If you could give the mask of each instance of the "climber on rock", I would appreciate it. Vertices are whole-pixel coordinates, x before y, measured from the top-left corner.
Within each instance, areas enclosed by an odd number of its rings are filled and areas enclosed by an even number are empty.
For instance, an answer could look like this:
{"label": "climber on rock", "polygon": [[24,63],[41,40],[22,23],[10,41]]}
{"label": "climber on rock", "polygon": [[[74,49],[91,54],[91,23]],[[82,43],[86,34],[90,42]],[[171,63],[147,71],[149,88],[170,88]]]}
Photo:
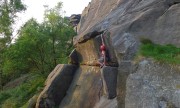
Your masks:
{"label": "climber on rock", "polygon": [[100,47],[100,52],[101,50],[100,54],[101,52],[100,56],[101,55],[99,59],[98,60],[99,66],[100,64],[101,72],[102,83],[103,93],[106,95],[108,95],[107,83],[106,82],[104,76],[103,70],[104,68],[107,64],[107,54],[106,56],[107,51],[103,38],[103,34],[101,34],[101,37],[102,43]]}
{"label": "climber on rock", "polygon": [[[110,69],[113,69],[114,71],[114,67],[111,67],[110,58],[108,50],[108,48],[105,44],[105,40],[104,42],[105,38],[105,32],[102,34],[101,35],[102,44],[100,46],[100,55],[101,55],[99,59],[98,60],[99,64],[101,68],[100,71],[102,84],[101,87],[103,92],[99,96],[100,98],[103,94],[103,97],[106,97],[108,99],[113,99],[117,96],[116,91],[116,83],[117,79],[116,81],[117,75],[115,70],[115,72]],[[107,41],[108,37],[107,39],[106,37],[106,43]],[[108,43],[107,44],[108,46]]]}
{"label": "climber on rock", "polygon": [[108,57],[107,56],[107,50],[104,42],[103,35],[102,33],[101,36],[102,43],[100,47],[101,55],[99,59],[98,58],[98,62],[101,68],[104,66],[108,65],[107,64]]}
{"label": "climber on rock", "polygon": [[101,68],[106,65],[106,49],[104,44],[103,43],[100,47],[101,52],[101,56],[98,61],[100,65]]}

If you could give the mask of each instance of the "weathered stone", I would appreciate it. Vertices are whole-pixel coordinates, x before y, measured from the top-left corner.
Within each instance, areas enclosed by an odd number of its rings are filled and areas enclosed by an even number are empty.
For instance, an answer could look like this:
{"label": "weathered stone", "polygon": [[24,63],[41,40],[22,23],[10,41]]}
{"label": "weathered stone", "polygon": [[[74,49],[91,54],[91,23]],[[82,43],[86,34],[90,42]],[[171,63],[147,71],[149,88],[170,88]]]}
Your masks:
{"label": "weathered stone", "polygon": [[[99,59],[101,55],[100,46],[102,43],[101,38],[100,36],[96,36],[96,37],[89,40],[84,43],[80,43],[76,45],[76,49],[78,56],[79,62],[83,65],[91,65],[93,66],[98,65],[98,59]],[[104,41],[107,48],[108,56],[109,54],[109,59],[108,64],[111,66],[118,66],[117,60],[113,49],[111,38],[109,35],[105,35],[104,37]]]}
{"label": "weathered stone", "polygon": [[28,102],[28,104],[27,108],[35,108],[37,99],[38,97],[38,95],[34,95]]}
{"label": "weathered stone", "polygon": [[168,108],[167,103],[166,101],[160,101],[159,103],[159,107],[162,108]]}
{"label": "weathered stone", "polygon": [[46,81],[46,85],[44,89],[40,94],[37,101],[36,106],[36,108],[54,108],[54,107],[59,105],[62,100],[65,96],[68,89],[72,81],[77,68],[77,66],[75,65],[64,65],[58,64],[55,69],[50,73]]}
{"label": "weathered stone", "polygon": [[133,59],[138,49],[138,43],[136,39],[129,33],[126,33],[122,35],[123,36],[118,39],[118,41],[117,39],[115,43],[113,43],[114,48],[118,59],[118,61],[120,65],[122,60],[125,61],[129,61]]}
{"label": "weathered stone", "polygon": [[168,11],[167,9],[162,16],[158,18],[154,29],[155,29],[153,34],[153,38],[157,40],[154,40],[154,42],[164,44],[173,44],[177,46],[178,47],[180,47],[180,30],[179,32],[180,26],[178,26],[180,23],[180,4],[174,4],[176,5],[172,5],[169,9],[168,7]]}
{"label": "weathered stone", "polygon": [[120,69],[117,77],[118,78],[117,81],[117,94],[118,108],[125,108],[125,104],[126,90],[126,84],[127,78],[129,74],[128,72],[124,73],[123,71],[122,73]]}
{"label": "weathered stone", "polygon": [[125,104],[126,90],[126,82],[129,75],[129,74],[133,72],[133,70],[137,69],[133,67],[135,67],[132,63],[131,61],[124,61],[122,60],[119,65],[118,69],[117,82],[117,96],[118,108],[125,108]]}
{"label": "weathered stone", "polygon": [[97,65],[98,63],[98,61],[97,61],[99,57],[98,54],[99,53],[98,50],[98,46],[95,46],[94,42],[96,42],[95,39],[90,39],[92,40],[88,40],[87,42],[79,44],[76,45],[76,50],[78,54],[79,63],[83,65]]}
{"label": "weathered stone", "polygon": [[75,14],[71,15],[69,19],[71,24],[73,27],[77,26],[80,21],[81,17],[81,15],[79,14]]}
{"label": "weathered stone", "polygon": [[90,6],[91,3],[89,3],[87,7],[86,6],[82,13],[82,14],[80,15],[84,17],[81,17],[81,19],[77,27],[77,31],[79,34],[79,31],[82,23],[83,24],[85,20],[85,17],[88,13]]}
{"label": "weathered stone", "polygon": [[168,5],[170,6],[180,3],[180,0],[165,0]]}
{"label": "weathered stone", "polygon": [[[126,99],[125,104],[126,108],[154,108],[165,107],[166,105],[168,106],[170,105],[179,108],[180,104],[180,89],[178,86],[180,83],[180,74],[178,70],[174,69],[171,66],[164,64],[165,65],[161,64],[155,63],[149,60],[142,60],[144,61],[140,62],[137,70],[136,73],[132,74],[130,74],[127,80],[126,89]],[[167,103],[165,103],[161,101],[166,101]]]}
{"label": "weathered stone", "polygon": [[[72,59],[77,62],[81,64],[81,69],[79,68],[69,89],[66,96],[61,103],[60,108],[93,108],[94,106],[97,108],[104,108],[105,104],[109,104],[107,108],[113,108],[118,106],[120,108],[163,108],[172,106],[178,108],[180,103],[179,85],[180,81],[180,77],[179,73],[170,66],[166,65],[162,65],[145,60],[135,67],[132,63],[134,56],[137,52],[139,44],[139,40],[142,38],[149,39],[158,44],[172,44],[180,48],[180,13],[180,7],[179,0],[92,0],[82,13],[81,21],[77,27],[78,36],[74,38],[74,43],[77,52],[75,56],[79,60]],[[100,74],[100,69],[94,65],[96,65],[101,53],[99,47],[102,43],[99,35],[105,30],[109,30],[104,39],[110,56],[110,66],[117,66],[119,62],[118,72],[117,93],[117,97],[115,100],[109,101],[102,96],[102,82]],[[113,90],[113,94],[115,94],[114,89],[108,81],[116,80],[115,78],[109,79],[109,74],[114,74],[106,72],[107,86]],[[53,103],[52,99],[46,99],[46,103]],[[92,65],[90,66],[82,66],[83,65]],[[51,77],[53,73],[48,77]],[[51,80],[46,81],[50,82]]]}
{"label": "weathered stone", "polygon": [[134,1],[128,0],[110,0],[112,1],[104,0],[92,0],[88,7],[83,11],[82,16],[82,21],[80,21],[80,26],[78,38],[80,39],[82,37],[86,34],[95,30],[102,31],[100,30],[108,29],[112,32],[113,42],[114,43],[125,33],[131,33],[136,39],[143,38],[147,38],[152,40],[153,42],[163,44],[171,44],[175,45],[179,47],[180,45],[180,41],[179,43],[180,38],[179,23],[180,23],[179,16],[180,9],[179,8],[179,0],[132,0]]}
{"label": "weathered stone", "polygon": [[[78,43],[83,43],[87,41],[87,40],[91,40],[90,39],[95,37],[103,33],[103,31],[97,32],[99,31],[92,31],[94,32],[90,32],[84,35],[83,37],[78,40]],[[77,42],[74,42],[75,45]]]}
{"label": "weathered stone", "polygon": [[118,68],[116,67],[104,66],[101,70],[103,81],[104,79],[103,83],[104,82],[103,84],[105,92],[107,92],[107,94],[106,94],[108,98],[108,99],[112,99],[116,97],[117,95],[116,89],[117,87],[117,80]]}
{"label": "weathered stone", "polygon": [[[76,38],[76,42],[79,42],[85,39],[87,33],[90,33],[94,31],[103,31],[107,29],[111,34],[111,44],[110,51],[114,50],[115,54],[111,54],[116,60],[119,64],[119,68],[117,90],[117,100],[119,108],[137,108],[135,107],[143,108],[142,101],[146,107],[153,108],[164,107],[166,103],[159,102],[161,101],[167,102],[167,106],[170,104],[175,107],[179,107],[177,103],[178,99],[179,91],[172,88],[174,87],[168,88],[167,94],[165,88],[161,89],[158,88],[156,92],[160,94],[162,92],[167,96],[162,96],[168,98],[167,100],[161,100],[152,93],[153,89],[145,86],[147,89],[142,92],[139,87],[139,82],[134,80],[131,82],[135,85],[135,88],[129,88],[129,82],[127,82],[127,78],[129,79],[129,74],[133,74],[140,67],[132,65],[132,60],[137,52],[140,38],[149,39],[153,42],[159,44],[172,44],[180,48],[180,30],[179,26],[180,20],[180,7],[179,0],[109,0],[92,0],[90,4],[85,9],[82,14],[82,18],[78,26],[78,35]],[[86,65],[93,64],[93,56],[90,55],[96,55],[94,61],[96,61],[100,55],[98,53],[100,52],[96,46],[94,51],[88,55],[89,53],[80,52],[82,58],[82,63]],[[163,70],[168,70],[167,67],[156,66],[155,63],[154,68],[150,67],[146,70],[148,73],[144,72],[150,77],[149,73],[152,73],[153,78],[148,82],[157,82],[155,73],[151,72],[152,71],[159,73]],[[161,76],[157,74],[158,78],[165,79],[169,81],[165,75]],[[82,52],[83,49],[87,49],[91,51],[91,48],[87,47],[80,48]],[[164,80],[163,83],[158,83],[160,87],[164,87]],[[95,45],[98,46],[99,42],[95,42]],[[168,75],[175,77],[173,73]],[[88,45],[92,47],[93,43]],[[174,97],[169,99],[169,96]],[[83,44],[87,44],[89,40],[87,42]],[[146,84],[146,81],[142,82]],[[130,100],[133,98],[135,100]],[[139,104],[136,106],[137,102]],[[171,79],[172,80],[175,82],[175,80]],[[144,73],[144,77],[146,76]],[[130,101],[126,101],[129,99]],[[78,48],[79,46],[75,47]],[[140,78],[143,79],[143,77]],[[128,85],[128,87],[125,86]]]}
{"label": "weathered stone", "polygon": [[60,107],[58,108],[93,108],[98,100],[99,100],[102,94],[102,82],[101,77],[100,68],[95,66],[81,66],[77,71],[75,76],[69,89],[66,96],[61,103]]}
{"label": "weathered stone", "polygon": [[118,108],[117,99],[116,98],[112,99],[108,99],[104,96],[103,95],[100,99],[100,101],[96,103],[95,107],[92,108]]}
{"label": "weathered stone", "polygon": [[123,59],[120,63],[118,69],[119,67],[119,73],[128,73],[128,74],[132,73],[133,69],[133,63],[132,65],[131,61],[123,61]]}

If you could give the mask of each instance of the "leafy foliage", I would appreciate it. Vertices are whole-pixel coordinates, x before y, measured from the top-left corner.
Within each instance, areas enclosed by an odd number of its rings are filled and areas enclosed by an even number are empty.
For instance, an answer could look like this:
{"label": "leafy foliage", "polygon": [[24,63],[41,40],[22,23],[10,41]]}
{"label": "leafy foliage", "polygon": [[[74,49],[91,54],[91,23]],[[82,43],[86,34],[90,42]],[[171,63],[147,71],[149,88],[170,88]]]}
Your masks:
{"label": "leafy foliage", "polygon": [[16,15],[17,13],[22,11],[26,9],[21,0],[2,0],[0,3],[0,28],[1,40],[0,38],[1,45],[5,46],[8,42],[9,45],[11,41],[11,36],[13,31],[12,29],[12,25],[14,22],[16,17],[17,17]]}
{"label": "leafy foliage", "polygon": [[29,99],[30,98],[35,94],[38,93],[38,89],[42,87],[43,87],[44,81],[45,81],[45,77],[41,75],[36,74],[32,74],[31,77],[29,77],[27,81],[19,86],[15,88],[4,91],[1,91],[0,94],[0,107],[3,108],[19,108],[26,103]]}
{"label": "leafy foliage", "polygon": [[57,4],[59,5],[53,9],[47,10],[46,14],[45,15],[45,21],[41,24],[37,23],[35,19],[30,19],[21,29],[19,37],[16,41],[16,43],[11,45],[6,50],[3,56],[4,60],[3,67],[3,76],[6,77],[6,80],[14,79],[22,74],[30,72],[39,72],[43,74],[45,73],[47,74],[59,63],[67,63],[67,58],[72,48],[72,36],[76,34],[75,33],[73,29],[69,25],[67,20],[63,18],[62,17],[57,11],[61,10],[55,8],[61,8],[61,4]]}
{"label": "leafy foliage", "polygon": [[167,63],[176,64],[180,64],[180,48],[176,48],[175,46],[171,45],[160,45],[152,43],[150,40],[143,40],[141,47],[140,54],[147,57],[152,57],[156,60]]}
{"label": "leafy foliage", "polygon": [[[58,4],[55,8],[46,10],[44,20],[42,23],[38,23],[35,19],[31,19],[24,24],[20,31],[19,35],[14,44],[10,44],[6,45],[8,41],[4,41],[5,48],[3,49],[3,53],[0,54],[3,59],[0,64],[1,64],[0,69],[2,69],[2,80],[3,85],[10,81],[15,79],[25,74],[32,74],[33,77],[28,78],[28,80],[15,88],[4,91],[0,91],[0,107],[5,108],[19,108],[23,106],[34,94],[38,92],[38,88],[42,86],[45,78],[52,70],[57,64],[62,63],[67,63],[67,58],[69,54],[73,47],[72,42],[72,38],[75,34],[73,28],[69,25],[68,20],[63,18],[60,13],[61,11],[62,3],[58,3]],[[20,10],[24,8],[19,5],[17,9]],[[15,0],[9,0],[12,1],[17,1]],[[19,1],[21,0],[16,0]]]}
{"label": "leafy foliage", "polygon": [[4,62],[4,58],[2,57],[5,49],[6,49],[8,44],[10,44],[12,39],[11,38],[13,30],[12,29],[12,25],[14,22],[16,17],[17,17],[16,15],[17,13],[22,11],[26,9],[24,4],[23,4],[21,0],[1,0],[0,3],[0,88],[1,90],[2,82],[2,63]]}

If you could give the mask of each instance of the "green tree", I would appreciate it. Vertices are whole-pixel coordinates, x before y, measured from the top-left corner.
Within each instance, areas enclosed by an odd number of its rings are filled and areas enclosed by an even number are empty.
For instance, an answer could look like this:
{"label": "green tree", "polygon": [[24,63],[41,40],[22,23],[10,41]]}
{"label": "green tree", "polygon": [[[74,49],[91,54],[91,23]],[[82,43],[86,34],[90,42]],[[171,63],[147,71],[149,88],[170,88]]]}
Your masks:
{"label": "green tree", "polygon": [[59,3],[56,7],[52,9],[46,10],[45,18],[44,22],[40,24],[35,21],[37,20],[32,19],[27,22],[21,29],[20,32],[19,37],[16,41],[15,44],[10,45],[10,46],[5,52],[3,56],[5,59],[3,66],[3,74],[8,80],[13,78],[18,77],[18,75],[30,72],[39,72],[43,74],[47,74],[59,63],[67,63],[67,58],[72,48],[72,38],[75,34],[72,27],[70,26],[69,25],[67,19],[64,19],[58,11],[61,9],[61,3]]}
{"label": "green tree", "polygon": [[26,9],[21,0],[1,0],[0,3],[0,89],[2,85],[2,66],[3,60],[2,55],[4,52],[4,51],[7,47],[7,45],[11,43],[11,39],[12,33],[13,32],[12,25],[14,22],[16,17],[17,17],[16,15],[17,13],[22,11]]}
{"label": "green tree", "polygon": [[60,1],[55,8],[49,9],[48,8],[45,12],[44,25],[46,29],[47,32],[48,30],[48,34],[50,37],[51,43],[52,41],[51,47],[52,59],[54,67],[59,62],[61,62],[62,63],[66,61],[63,61],[66,56],[67,58],[67,55],[70,49],[69,47],[73,47],[71,45],[73,44],[69,43],[72,40],[69,40],[72,35],[73,37],[74,33],[73,31],[72,33],[72,28],[69,26],[68,21],[68,20],[63,18],[62,15],[63,13],[62,8],[62,4]]}
{"label": "green tree", "polygon": [[16,15],[19,11],[20,12],[26,9],[21,0],[1,0],[0,3],[0,32],[2,39],[1,37],[1,42],[5,43],[4,45],[5,47],[6,43],[10,43],[11,41],[11,36],[13,31],[12,28],[12,24],[14,23],[15,19],[18,16]]}

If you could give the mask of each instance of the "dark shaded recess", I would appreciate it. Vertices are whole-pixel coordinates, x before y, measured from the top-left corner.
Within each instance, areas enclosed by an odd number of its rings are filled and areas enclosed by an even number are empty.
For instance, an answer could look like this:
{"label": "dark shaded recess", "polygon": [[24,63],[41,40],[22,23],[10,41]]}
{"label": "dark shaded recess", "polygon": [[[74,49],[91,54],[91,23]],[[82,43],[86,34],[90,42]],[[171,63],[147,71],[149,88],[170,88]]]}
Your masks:
{"label": "dark shaded recess", "polygon": [[[53,108],[57,106],[59,106],[59,105],[63,99],[66,95],[67,94],[67,90],[68,90],[72,82],[74,76],[76,72],[76,69],[79,67],[75,65],[65,65],[62,69],[60,73],[53,81],[50,86],[47,94],[51,94],[52,95],[48,95],[48,97],[44,99],[42,97],[42,100],[40,102],[39,108]],[[52,106],[53,105],[48,103],[50,102],[55,104]]]}
{"label": "dark shaded recess", "polygon": [[180,0],[178,1],[176,1],[169,3],[169,7],[171,7],[172,6],[180,3]]}

